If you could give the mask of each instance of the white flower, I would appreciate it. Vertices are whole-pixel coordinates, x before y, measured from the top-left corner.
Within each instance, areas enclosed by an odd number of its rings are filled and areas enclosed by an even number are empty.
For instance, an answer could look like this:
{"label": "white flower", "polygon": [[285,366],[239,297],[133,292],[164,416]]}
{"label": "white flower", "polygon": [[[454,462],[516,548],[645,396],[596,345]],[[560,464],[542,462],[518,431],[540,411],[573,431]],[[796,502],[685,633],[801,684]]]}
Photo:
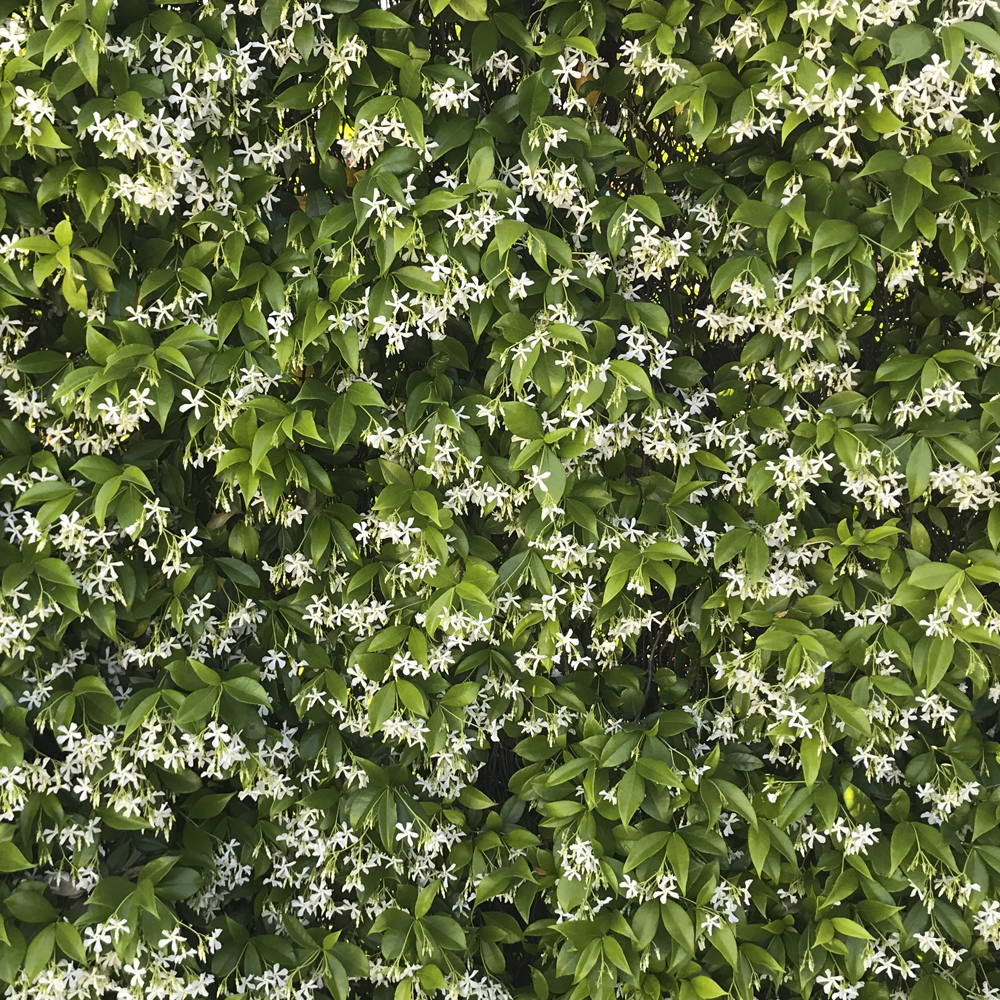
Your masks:
{"label": "white flower", "polygon": [[200,420],[201,414],[201,407],[208,405],[203,402],[205,394],[204,389],[198,389],[197,394],[192,394],[190,390],[186,388],[182,390],[182,396],[189,401],[179,407],[179,412],[184,413],[193,409],[195,418]]}
{"label": "white flower", "polygon": [[956,608],[955,612],[961,617],[963,626],[979,626],[982,611],[972,607],[972,605],[967,603],[964,607]]}
{"label": "white flower", "polygon": [[512,298],[524,299],[527,295],[527,289],[534,285],[534,281],[527,277],[527,274],[510,278],[510,283],[509,293]]}
{"label": "white flower", "polygon": [[538,488],[543,492],[548,492],[548,487],[544,482],[552,475],[551,471],[541,472],[539,466],[533,464],[531,473],[526,476],[530,488]]}
{"label": "white flower", "polygon": [[413,829],[413,822],[401,823],[397,822],[395,828],[398,831],[395,838],[397,843],[405,840],[408,847],[412,847],[419,839],[419,833]]}

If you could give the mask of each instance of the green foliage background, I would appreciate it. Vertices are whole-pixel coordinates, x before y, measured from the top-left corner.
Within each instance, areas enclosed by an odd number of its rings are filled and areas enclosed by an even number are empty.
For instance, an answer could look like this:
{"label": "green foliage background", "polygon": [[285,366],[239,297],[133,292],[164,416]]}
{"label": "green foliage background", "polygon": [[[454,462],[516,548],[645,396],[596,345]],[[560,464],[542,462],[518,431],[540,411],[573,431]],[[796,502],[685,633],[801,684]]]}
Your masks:
{"label": "green foliage background", "polygon": [[1000,988],[1000,843],[997,751],[1000,414],[998,64],[997,4],[657,0],[410,0],[386,10],[366,0],[208,3],[0,2],[0,517],[0,873],[0,973],[9,997],[610,997],[990,1000]]}

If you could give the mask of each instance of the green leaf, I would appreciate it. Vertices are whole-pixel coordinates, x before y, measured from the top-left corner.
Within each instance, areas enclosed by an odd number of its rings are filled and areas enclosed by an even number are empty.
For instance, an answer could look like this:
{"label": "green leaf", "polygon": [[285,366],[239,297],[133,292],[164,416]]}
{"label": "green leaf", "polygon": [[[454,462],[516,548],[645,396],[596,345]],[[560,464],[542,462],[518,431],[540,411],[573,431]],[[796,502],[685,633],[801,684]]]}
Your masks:
{"label": "green leaf", "polygon": [[627,771],[619,783],[616,790],[620,817],[624,825],[628,826],[633,816],[640,806],[645,796],[645,783],[634,763]]}
{"label": "green leaf", "polygon": [[923,668],[918,667],[917,656],[914,657],[914,672],[927,692],[932,692],[945,677],[952,662],[954,654],[955,642],[953,638],[936,636],[921,641],[918,645],[918,651],[925,652]]}
{"label": "green leaf", "polygon": [[661,905],[660,911],[662,923],[670,936],[687,954],[693,957],[696,953],[694,925],[691,916],[677,903],[669,900]]}
{"label": "green leaf", "polygon": [[927,361],[926,356],[903,354],[891,357],[881,364],[878,368],[875,375],[875,381],[901,381],[906,380],[914,376],[922,370]]}
{"label": "green leaf", "polygon": [[373,8],[358,13],[355,17],[356,22],[363,27],[371,29],[378,29],[393,30],[397,29],[410,30],[410,25],[397,15],[388,10]]}
{"label": "green leaf", "polygon": [[924,494],[928,488],[930,480],[930,475],[934,464],[932,451],[927,438],[920,438],[912,449],[906,465],[906,476],[909,493],[909,498],[911,502]]}
{"label": "green leaf", "polygon": [[104,635],[113,640],[117,641],[117,616],[115,604],[109,601],[92,600],[86,612]]}
{"label": "green leaf", "polygon": [[115,477],[121,475],[121,467],[114,462],[101,456],[84,456],[71,467],[73,471],[79,472],[83,476],[92,482],[102,484]]}
{"label": "green leaf", "polygon": [[186,813],[191,819],[200,819],[209,818],[219,815],[224,809],[235,793],[212,793],[201,796],[197,799],[187,808]]}
{"label": "green leaf", "polygon": [[55,937],[56,943],[64,955],[81,966],[85,966],[87,962],[86,954],[79,931],[72,923],[62,921],[55,924]]}
{"label": "green leaf", "polygon": [[755,534],[748,528],[733,528],[720,537],[716,543],[713,559],[716,569],[720,568],[745,549]]}
{"label": "green leaf", "polygon": [[920,205],[923,197],[923,187],[917,179],[905,174],[894,183],[891,188],[891,205],[893,217],[897,227],[901,230]]}
{"label": "green leaf", "polygon": [[969,40],[975,43],[996,57],[1000,57],[1000,33],[982,20],[969,20],[956,23],[955,27]]}
{"label": "green leaf", "polygon": [[938,445],[953,458],[974,472],[979,472],[979,463],[977,451],[965,441],[958,437],[946,434],[937,438]]}
{"label": "green leaf", "polygon": [[732,928],[727,921],[720,927],[714,929],[708,937],[710,942],[733,969],[737,969],[739,958],[737,942]]}
{"label": "green leaf", "polygon": [[486,795],[478,789],[472,786],[466,786],[459,795],[459,801],[464,805],[469,808],[480,810],[485,810],[495,807],[496,803]]}
{"label": "green leaf", "polygon": [[502,407],[505,423],[509,431],[518,437],[528,440],[534,440],[543,438],[544,432],[539,414],[536,409],[525,403],[516,402],[503,402]]}
{"label": "green leaf", "polygon": [[673,833],[667,845],[666,857],[672,871],[676,877],[681,894],[686,893],[688,877],[690,866],[690,853],[687,843],[679,833]]}
{"label": "green leaf", "polygon": [[867,940],[874,940],[873,936],[862,926],[850,918],[840,917],[831,918],[835,928],[838,932],[847,936]]}
{"label": "green leaf", "polygon": [[948,563],[927,562],[917,566],[910,574],[908,581],[911,585],[927,590],[935,590],[940,589],[950,582],[956,575],[962,572],[958,567]]}
{"label": "green leaf", "polygon": [[908,822],[897,824],[892,833],[890,853],[891,857],[891,864],[890,873],[895,871],[905,859],[916,844],[916,834],[912,824]]}
{"label": "green leaf", "polygon": [[333,451],[339,451],[353,431],[357,420],[357,411],[346,395],[342,394],[331,404],[328,416],[328,427],[332,440]]}
{"label": "green leaf", "polygon": [[260,580],[255,570],[243,561],[228,557],[222,557],[216,556],[214,561],[230,580],[239,585],[254,588],[260,588]]}
{"label": "green leaf", "polygon": [[242,676],[226,679],[221,686],[225,692],[238,701],[247,704],[252,704],[270,708],[271,703],[267,692],[259,682],[250,677]]}
{"label": "green leaf", "polygon": [[174,721],[179,725],[183,726],[198,722],[208,717],[214,710],[219,700],[221,691],[219,687],[210,686],[193,692],[184,698],[179,708],[174,715]]}
{"label": "green leaf", "polygon": [[899,151],[888,149],[877,150],[858,172],[857,176],[862,177],[877,173],[893,173],[903,168],[907,160]]}
{"label": "green leaf", "polygon": [[867,715],[863,709],[848,699],[838,695],[828,694],[826,698],[832,710],[851,730],[865,736],[871,736],[871,726]]}
{"label": "green leaf", "polygon": [[624,873],[630,872],[644,861],[653,856],[665,848],[672,835],[668,830],[645,835],[635,842],[629,851],[623,869]]}
{"label": "green leaf", "polygon": [[605,936],[602,941],[602,949],[605,955],[614,966],[629,976],[633,974],[620,944],[613,937]]}
{"label": "green leaf", "polygon": [[773,215],[768,224],[766,234],[767,247],[773,263],[777,264],[780,247],[792,223],[792,217],[788,211],[782,208]]}
{"label": "green leaf", "polygon": [[517,91],[518,108],[520,116],[528,125],[532,125],[546,110],[550,101],[550,94],[548,86],[543,80],[542,76],[538,71],[525,77],[519,85]]}
{"label": "green leaf", "polygon": [[757,228],[766,229],[779,210],[772,206],[756,200],[749,199],[737,207],[731,218],[732,223],[743,223]]}
{"label": "green leaf", "polygon": [[428,272],[419,267],[413,266],[404,266],[393,271],[393,277],[397,278],[404,285],[414,291],[432,295],[441,295],[446,290],[443,283],[431,277]]}
{"label": "green leaf", "polygon": [[0,980],[12,984],[19,974],[26,949],[24,936],[15,925],[5,929],[5,947],[0,947]]}
{"label": "green leaf", "polygon": [[844,220],[827,220],[821,223],[813,235],[812,249],[814,254],[830,247],[858,239],[858,226]]}
{"label": "green leaf", "polygon": [[748,832],[748,845],[752,862],[755,870],[760,874],[770,850],[770,838],[767,826],[760,825],[756,828],[751,827]]}
{"label": "green leaf", "polygon": [[636,910],[632,923],[633,932],[640,947],[646,948],[652,941],[660,927],[660,909],[657,901],[649,899],[640,904]]}
{"label": "green leaf", "polygon": [[486,0],[449,0],[448,5],[461,19],[468,21],[482,21],[487,19],[486,8],[487,10]]}
{"label": "green leaf", "polygon": [[112,501],[117,494],[123,482],[123,477],[119,475],[105,481],[98,491],[94,503],[94,513],[99,526],[104,526],[108,509]]}
{"label": "green leaf", "polygon": [[56,932],[55,925],[50,924],[39,932],[28,945],[24,961],[24,975],[29,982],[33,982],[48,963],[53,954],[56,938]]}
{"label": "green leaf", "polygon": [[752,581],[758,582],[762,579],[768,567],[770,559],[769,549],[763,537],[757,534],[752,534],[747,543],[745,559],[747,571]]}
{"label": "green leaf", "polygon": [[392,715],[396,707],[396,682],[391,682],[379,690],[372,698],[367,709],[372,732],[379,732],[384,724]]}
{"label": "green leaf", "polygon": [[747,821],[751,827],[756,827],[757,823],[756,813],[749,799],[743,790],[733,783],[722,779],[712,779],[712,783],[722,794],[727,804],[731,808]]}
{"label": "green leaf", "polygon": [[699,975],[694,977],[691,981],[697,995],[702,1000],[713,1000],[713,998],[725,995],[726,991],[721,988],[714,980],[708,977]]}
{"label": "green leaf", "polygon": [[72,45],[80,35],[83,27],[80,21],[65,19],[55,25],[45,42],[42,64],[46,64],[53,56]]}
{"label": "green leaf", "polygon": [[6,910],[18,920],[27,923],[43,923],[53,921],[58,917],[58,913],[43,895],[46,883],[24,882],[14,892],[5,899],[3,904]]}
{"label": "green leaf", "polygon": [[349,980],[346,971],[340,961],[328,952],[324,957],[324,964],[326,971],[325,981],[328,985],[335,1000],[347,1000],[350,990]]}
{"label": "green leaf", "polygon": [[633,362],[615,359],[610,362],[610,369],[622,383],[629,387],[639,388],[648,398],[656,400],[648,375],[641,367]]}
{"label": "green leaf", "polygon": [[800,745],[800,756],[805,784],[810,788],[815,784],[822,764],[823,756],[822,740],[817,736],[802,738]]}
{"label": "green leaf", "polygon": [[915,179],[924,187],[936,193],[932,180],[932,162],[927,156],[918,154],[910,157],[905,162],[903,168],[905,174]]}
{"label": "green leaf", "polygon": [[889,37],[889,49],[892,57],[888,65],[891,66],[924,57],[935,45],[935,36],[928,28],[920,24],[906,24],[894,29]]}
{"label": "green leaf", "polygon": [[[637,763],[638,770],[646,779],[667,787],[680,788],[684,784],[678,773],[663,762],[649,757],[640,757]],[[691,728],[690,716],[688,716],[689,723],[685,728]],[[660,732],[664,731],[660,726]]]}
{"label": "green leaf", "polygon": [[74,495],[76,491],[72,485],[59,481],[46,481],[31,485],[21,493],[15,505],[16,509],[30,504],[41,503]]}
{"label": "green leaf", "polygon": [[468,183],[478,188],[488,181],[492,173],[494,164],[494,154],[491,146],[487,145],[477,150],[470,163],[468,170]]}

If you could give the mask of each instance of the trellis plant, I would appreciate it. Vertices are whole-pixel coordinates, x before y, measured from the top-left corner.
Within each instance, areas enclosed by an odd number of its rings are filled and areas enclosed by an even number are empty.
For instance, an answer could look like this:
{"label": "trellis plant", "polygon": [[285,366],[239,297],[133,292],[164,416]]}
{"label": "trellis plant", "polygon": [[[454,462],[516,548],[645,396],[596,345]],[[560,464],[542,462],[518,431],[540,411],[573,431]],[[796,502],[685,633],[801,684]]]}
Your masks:
{"label": "trellis plant", "polygon": [[1000,485],[999,4],[994,0],[406,0],[387,9],[369,0],[0,1],[0,976],[9,1000],[132,998],[672,1000],[996,1000],[1000,995]]}

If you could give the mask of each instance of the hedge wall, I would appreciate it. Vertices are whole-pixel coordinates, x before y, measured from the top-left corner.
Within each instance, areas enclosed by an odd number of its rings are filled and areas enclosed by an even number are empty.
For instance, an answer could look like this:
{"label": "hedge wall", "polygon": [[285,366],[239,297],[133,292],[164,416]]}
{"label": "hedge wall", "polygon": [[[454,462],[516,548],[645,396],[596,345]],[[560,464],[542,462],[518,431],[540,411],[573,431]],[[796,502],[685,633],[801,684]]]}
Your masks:
{"label": "hedge wall", "polygon": [[995,741],[1000,685],[1000,302],[999,6],[996,0],[759,0],[406,0],[386,10],[369,0],[197,2],[0,0],[0,709],[0,975],[9,998],[372,998],[995,1000],[1000,994],[1000,745]]}

